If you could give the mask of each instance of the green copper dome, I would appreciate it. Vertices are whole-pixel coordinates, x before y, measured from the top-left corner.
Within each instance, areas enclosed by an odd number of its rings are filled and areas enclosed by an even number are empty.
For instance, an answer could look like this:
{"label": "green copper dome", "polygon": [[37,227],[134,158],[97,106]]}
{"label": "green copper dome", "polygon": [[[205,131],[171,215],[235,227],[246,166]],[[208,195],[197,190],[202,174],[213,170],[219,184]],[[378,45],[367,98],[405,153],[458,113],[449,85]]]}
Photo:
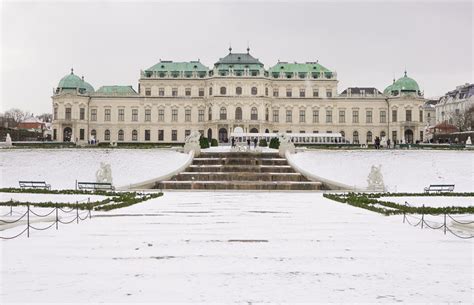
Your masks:
{"label": "green copper dome", "polygon": [[71,69],[71,73],[63,77],[60,81],[58,85],[58,89],[77,89],[83,93],[87,92],[89,93],[94,92],[94,90],[93,86],[88,83],[84,81],[84,79],[79,77],[73,73],[73,69]]}
{"label": "green copper dome", "polygon": [[397,80],[394,84],[392,90],[399,90],[403,92],[405,91],[410,92],[410,91],[414,92],[418,92],[420,90],[419,87],[418,83],[413,79],[407,76],[407,74],[405,70],[405,75]]}

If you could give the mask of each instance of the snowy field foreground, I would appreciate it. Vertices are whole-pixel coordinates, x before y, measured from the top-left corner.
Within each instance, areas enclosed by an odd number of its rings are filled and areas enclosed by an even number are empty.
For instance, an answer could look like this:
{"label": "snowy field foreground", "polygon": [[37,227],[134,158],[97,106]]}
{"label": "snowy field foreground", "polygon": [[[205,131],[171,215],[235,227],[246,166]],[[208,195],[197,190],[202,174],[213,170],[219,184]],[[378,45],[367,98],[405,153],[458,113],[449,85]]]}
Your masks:
{"label": "snowy field foreground", "polygon": [[353,151],[320,150],[316,151],[308,151],[291,155],[296,164],[318,176],[349,185],[363,188],[367,187],[367,178],[371,170],[372,165],[382,165],[382,173],[389,192],[423,192],[424,188],[432,184],[455,184],[455,192],[474,192],[474,153],[467,151],[438,151],[406,150],[373,150]]}
{"label": "snowy field foreground", "polygon": [[54,189],[75,189],[75,180],[82,181],[96,181],[95,173],[100,167],[101,161],[111,164],[113,180],[114,185],[119,187],[148,180],[171,172],[185,163],[187,155],[170,150],[160,149],[15,149],[13,150],[0,150],[1,187],[18,187],[18,180],[37,180],[46,181]]}
{"label": "snowy field foreground", "polygon": [[317,302],[380,303],[473,303],[473,243],[435,230],[414,228],[402,222],[402,215],[387,217],[361,209],[327,200],[320,193],[248,192],[166,192],[164,197],[110,212],[94,212],[92,219],[76,224],[62,226],[59,230],[35,231],[29,239],[23,237],[13,240],[0,242],[1,268],[0,303],[94,303],[106,302],[135,304],[140,303],[237,303],[241,304]]}

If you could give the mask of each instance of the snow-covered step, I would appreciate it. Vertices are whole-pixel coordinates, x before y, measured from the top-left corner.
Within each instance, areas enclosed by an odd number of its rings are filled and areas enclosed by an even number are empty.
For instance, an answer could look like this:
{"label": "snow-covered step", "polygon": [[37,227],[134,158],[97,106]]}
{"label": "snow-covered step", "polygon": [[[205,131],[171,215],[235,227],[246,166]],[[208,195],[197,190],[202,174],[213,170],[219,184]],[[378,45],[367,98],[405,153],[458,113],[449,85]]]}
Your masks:
{"label": "snow-covered step", "polygon": [[182,181],[223,181],[221,180],[230,181],[307,181],[305,177],[299,173],[292,173],[270,172],[266,173],[256,172],[182,172],[174,177],[173,180]]}
{"label": "snow-covered step", "polygon": [[222,189],[231,190],[318,190],[322,189],[322,182],[304,181],[305,182],[297,181],[163,181],[156,184],[156,188],[163,189],[183,189],[206,190],[224,190]]}

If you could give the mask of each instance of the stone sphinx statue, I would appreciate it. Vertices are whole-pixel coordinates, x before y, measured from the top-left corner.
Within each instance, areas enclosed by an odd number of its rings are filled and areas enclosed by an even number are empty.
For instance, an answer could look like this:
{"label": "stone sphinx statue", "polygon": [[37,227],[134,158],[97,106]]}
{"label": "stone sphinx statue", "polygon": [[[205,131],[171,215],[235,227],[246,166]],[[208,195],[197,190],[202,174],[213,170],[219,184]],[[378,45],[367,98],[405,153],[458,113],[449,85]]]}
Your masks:
{"label": "stone sphinx statue", "polygon": [[379,191],[383,192],[386,188],[383,181],[383,176],[381,172],[381,169],[382,165],[377,166],[373,165],[372,164],[371,170],[369,174],[367,179],[368,185],[368,190],[373,191]]}
{"label": "stone sphinx statue", "polygon": [[200,141],[199,142],[201,135],[198,131],[192,131],[189,136],[188,135],[185,139],[184,151],[185,153],[189,153],[190,151],[194,151],[194,155],[195,157],[199,156],[200,152],[201,152]]}
{"label": "stone sphinx statue", "polygon": [[295,146],[290,137],[285,133],[278,133],[278,138],[280,143],[279,150],[279,155],[282,157],[284,157],[286,152],[288,151],[291,153],[295,153]]}
{"label": "stone sphinx statue", "polygon": [[101,183],[111,183],[112,185],[112,176],[111,165],[103,162],[100,163],[100,168],[97,170],[96,175],[96,182]]}

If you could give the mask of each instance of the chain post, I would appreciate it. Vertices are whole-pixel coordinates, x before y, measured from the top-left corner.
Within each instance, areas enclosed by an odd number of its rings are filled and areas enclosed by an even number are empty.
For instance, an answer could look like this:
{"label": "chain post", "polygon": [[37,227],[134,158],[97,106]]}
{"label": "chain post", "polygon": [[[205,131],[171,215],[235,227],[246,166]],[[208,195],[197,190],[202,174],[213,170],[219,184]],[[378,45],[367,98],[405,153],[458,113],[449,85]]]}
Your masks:
{"label": "chain post", "polygon": [[447,228],[446,219],[446,212],[444,215],[444,234],[446,235]]}
{"label": "chain post", "polygon": [[11,204],[10,209],[10,216],[12,216],[12,214],[13,210],[12,212],[13,207]]}
{"label": "chain post", "polygon": [[30,231],[30,216],[29,218],[30,214],[30,206],[28,202],[27,207],[27,236],[29,239]]}
{"label": "chain post", "polygon": [[425,207],[423,204],[422,208],[422,212],[421,225],[421,229],[423,229],[424,217],[424,207]]}
{"label": "chain post", "polygon": [[56,230],[58,230],[58,224],[59,220],[58,215],[58,206],[56,206],[56,211],[55,212],[56,216],[55,214],[56,218]]}
{"label": "chain post", "polygon": [[79,222],[79,218],[78,205],[78,201],[76,201],[76,221],[77,225]]}

